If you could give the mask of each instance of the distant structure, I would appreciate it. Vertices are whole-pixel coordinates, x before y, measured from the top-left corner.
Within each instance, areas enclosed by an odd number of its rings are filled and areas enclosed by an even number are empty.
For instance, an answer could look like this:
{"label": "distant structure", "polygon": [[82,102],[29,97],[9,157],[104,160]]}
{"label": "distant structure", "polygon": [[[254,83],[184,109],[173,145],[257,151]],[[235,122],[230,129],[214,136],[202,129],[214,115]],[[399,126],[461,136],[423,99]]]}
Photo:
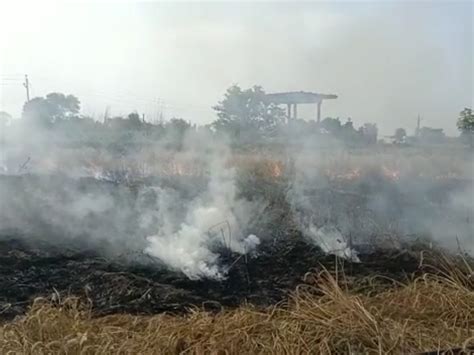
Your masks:
{"label": "distant structure", "polygon": [[445,140],[446,136],[443,129],[439,128],[423,127],[419,130],[419,140],[423,143],[441,143]]}
{"label": "distant structure", "polygon": [[288,120],[293,118],[297,118],[297,104],[317,104],[317,122],[320,123],[321,119],[321,109],[322,101],[326,99],[335,99],[339,96],[332,94],[323,94],[308,92],[301,91],[297,92],[289,92],[266,94],[267,98],[273,103],[278,105],[283,104],[287,104],[287,116]]}

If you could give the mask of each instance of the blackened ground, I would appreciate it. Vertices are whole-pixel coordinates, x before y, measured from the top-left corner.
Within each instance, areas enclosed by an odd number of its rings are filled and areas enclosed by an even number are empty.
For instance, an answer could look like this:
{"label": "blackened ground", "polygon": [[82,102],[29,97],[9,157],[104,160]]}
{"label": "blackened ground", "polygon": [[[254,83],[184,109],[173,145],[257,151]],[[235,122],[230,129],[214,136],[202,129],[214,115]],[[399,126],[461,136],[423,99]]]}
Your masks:
{"label": "blackened ground", "polygon": [[[258,255],[253,258],[224,253],[222,262],[230,267],[227,280],[221,282],[206,280],[191,281],[180,273],[172,272],[151,263],[146,266],[131,266],[116,260],[107,260],[98,256],[94,252],[66,250],[62,247],[55,250],[54,246],[46,244],[31,246],[17,239],[0,239],[0,319],[7,320],[24,313],[35,297],[46,297],[53,300],[70,296],[77,296],[90,300],[95,314],[100,315],[121,312],[144,314],[155,314],[161,312],[183,312],[193,306],[203,307],[210,310],[237,306],[246,302],[261,306],[270,305],[285,299],[289,292],[304,281],[305,274],[309,271],[317,271],[323,268],[334,269],[337,262],[333,256],[324,255],[315,247],[308,244],[297,232],[291,235],[262,244]],[[359,279],[363,276],[379,274],[397,280],[405,280],[418,270],[419,262],[415,253],[399,251],[374,253],[361,256],[362,263],[352,264],[345,262],[344,269],[347,278]]]}
{"label": "blackened ground", "polygon": [[[143,250],[134,245],[130,249],[122,244],[127,242],[130,228],[138,235],[150,235],[148,231],[138,231],[136,202],[139,187],[122,185],[90,179],[77,180],[61,177],[0,177],[0,189],[3,193],[0,238],[0,319],[10,319],[25,312],[35,297],[60,298],[75,296],[90,300],[94,313],[100,315],[121,312],[152,314],[163,312],[183,312],[193,305],[211,310],[237,306],[246,302],[261,306],[274,304],[285,299],[297,285],[304,283],[306,273],[326,268],[344,270],[345,279],[363,289],[365,276],[380,275],[379,281],[390,284],[392,280],[403,281],[420,271],[418,255],[413,249],[413,240],[409,252],[401,246],[403,238],[387,238],[383,251],[366,247],[360,257],[361,263],[336,262],[335,257],[326,255],[304,239],[292,216],[293,212],[287,201],[288,187],[284,182],[249,181],[245,176],[239,181],[240,193],[248,198],[255,197],[266,202],[266,209],[252,221],[247,234],[256,234],[262,241],[256,257],[246,257],[219,250],[221,264],[229,267],[228,278],[221,282],[206,280],[192,281],[182,274],[164,268],[155,260],[140,254],[137,259],[140,263],[133,263],[133,256],[122,256],[114,252],[105,252],[111,244],[97,242],[112,233],[115,237],[113,245],[121,246],[120,250]],[[404,182],[391,182],[376,176],[368,180],[333,184],[319,189],[308,183],[301,192],[312,207],[308,217],[318,226],[331,225],[351,227],[345,231],[357,245],[361,240],[372,247],[386,235],[393,236],[392,231],[381,228],[408,217],[419,218],[420,213],[412,214],[406,211],[421,211],[432,220],[449,217],[449,210],[445,205],[450,193],[471,182],[454,181],[442,182],[410,181],[409,193]],[[121,206],[105,213],[91,213],[81,219],[67,214],[62,218],[55,217],[51,226],[50,216],[60,212],[64,203],[90,194],[109,197],[114,206]],[[185,200],[189,200],[195,194],[194,181],[160,181],[156,186],[167,186]],[[15,226],[21,231],[6,231]],[[455,221],[461,217],[455,214],[451,219]],[[96,233],[87,237],[86,232]],[[370,283],[366,289],[374,289]],[[145,209],[150,207],[142,201]],[[35,242],[28,245],[27,239]]]}

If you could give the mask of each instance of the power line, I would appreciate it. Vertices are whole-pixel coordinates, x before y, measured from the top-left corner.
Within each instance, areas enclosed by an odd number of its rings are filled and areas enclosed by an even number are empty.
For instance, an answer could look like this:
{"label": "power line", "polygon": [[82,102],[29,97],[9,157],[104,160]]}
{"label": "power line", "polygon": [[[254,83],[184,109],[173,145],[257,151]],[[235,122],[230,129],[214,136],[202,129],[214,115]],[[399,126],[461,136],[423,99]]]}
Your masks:
{"label": "power line", "polygon": [[4,82],[0,80],[0,85],[3,86],[19,86],[17,85],[22,83],[21,81],[19,82]]}
{"label": "power line", "polygon": [[[138,104],[138,102],[142,102],[151,105],[156,105],[156,98],[151,97],[147,96],[140,96],[128,91],[124,90],[114,90],[112,91],[108,90],[107,92],[99,91],[87,91],[87,93],[82,93],[81,96],[85,96],[89,95],[96,96],[101,96],[113,101],[124,103],[131,103]],[[210,107],[203,105],[199,105],[186,103],[173,100],[166,99],[159,97],[158,100],[160,100],[162,106],[169,108],[182,109],[187,109],[195,111],[208,111]],[[60,81],[71,86],[77,85],[77,84],[67,81]],[[39,78],[51,81],[51,77],[40,76]],[[53,79],[54,82],[57,79]]]}
{"label": "power line", "polygon": [[[80,92],[83,90],[78,90],[79,97],[99,97],[108,104],[113,103],[120,105],[123,109],[126,106],[132,107],[136,110],[142,111],[144,110],[150,112],[152,117],[156,119],[163,116],[166,111],[170,116],[183,114],[183,112],[179,113],[179,111],[187,111],[188,116],[193,111],[197,113],[210,111],[211,107],[200,105],[186,103],[173,100],[167,100],[161,97],[155,98],[140,96],[130,92],[125,92],[128,90],[114,90],[105,92],[101,91],[90,91]],[[0,86],[9,85],[13,85],[21,80],[16,74],[0,75]],[[33,87],[26,74],[22,85],[25,89],[27,102],[29,101],[33,92]],[[60,81],[64,84],[74,87],[76,83]],[[51,77],[40,76],[35,78],[42,78],[47,81],[51,81]],[[8,81],[3,81],[3,78],[8,79]],[[53,82],[56,81],[53,77]],[[174,113],[172,111],[178,111]]]}
{"label": "power line", "polygon": [[2,79],[17,80],[21,80],[23,77],[23,75],[11,74],[1,74],[0,77]]}

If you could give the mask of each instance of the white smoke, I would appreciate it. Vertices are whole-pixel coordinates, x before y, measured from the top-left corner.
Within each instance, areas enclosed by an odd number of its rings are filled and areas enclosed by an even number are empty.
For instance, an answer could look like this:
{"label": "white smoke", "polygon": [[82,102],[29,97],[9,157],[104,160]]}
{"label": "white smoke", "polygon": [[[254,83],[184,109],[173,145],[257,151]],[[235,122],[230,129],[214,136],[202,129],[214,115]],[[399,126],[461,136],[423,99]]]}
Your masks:
{"label": "white smoke", "polygon": [[[295,171],[287,197],[298,226],[307,239],[318,246],[325,252],[358,262],[357,254],[353,249],[359,250],[391,247],[400,248],[422,240],[427,240],[450,252],[461,252],[474,255],[474,188],[473,182],[474,174],[472,157],[461,151],[456,152],[452,147],[438,150],[440,154],[430,155],[420,148],[410,151],[359,153],[331,148],[331,154],[325,155],[323,150],[313,149],[310,141],[294,157]],[[324,175],[327,171],[337,176],[340,169],[350,173],[358,170],[359,174],[346,174],[343,183]],[[392,170],[384,167],[391,164]]]}
{"label": "white smoke", "polygon": [[324,226],[318,229],[313,223],[308,228],[303,229],[304,235],[323,250],[326,253],[350,260],[353,262],[360,262],[356,250],[351,249],[341,232],[332,226]]}
{"label": "white smoke", "polygon": [[251,252],[255,250],[260,244],[260,240],[256,235],[252,234],[251,234],[246,238],[244,239],[243,244],[245,253]]}
{"label": "white smoke", "polygon": [[145,248],[146,253],[159,259],[171,268],[182,272],[192,279],[197,279],[203,277],[215,279],[223,279],[226,271],[219,264],[219,256],[210,249],[216,246],[224,247],[241,254],[251,253],[261,241],[253,234],[244,239],[241,230],[241,226],[247,224],[254,205],[248,201],[237,197],[233,169],[226,169],[223,156],[215,156],[211,164],[210,180],[206,191],[190,202],[185,210],[184,222],[176,224],[172,220],[174,213],[167,213],[170,209],[160,205],[159,228],[156,234],[147,238],[149,245]]}

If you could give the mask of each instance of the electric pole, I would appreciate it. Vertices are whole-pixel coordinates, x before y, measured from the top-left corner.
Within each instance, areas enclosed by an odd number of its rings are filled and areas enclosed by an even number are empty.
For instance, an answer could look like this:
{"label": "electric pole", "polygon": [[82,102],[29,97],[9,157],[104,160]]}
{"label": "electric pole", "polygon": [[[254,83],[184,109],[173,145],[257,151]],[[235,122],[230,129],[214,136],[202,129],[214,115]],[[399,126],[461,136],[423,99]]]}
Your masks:
{"label": "electric pole", "polygon": [[27,102],[31,101],[30,100],[30,90],[29,92],[30,86],[28,78],[28,75],[25,74],[25,82],[23,83],[23,87],[24,86],[26,90],[26,94]]}
{"label": "electric pole", "polygon": [[110,107],[111,106],[107,105],[104,113],[104,117],[103,122],[104,124],[107,123],[109,116]]}
{"label": "electric pole", "polygon": [[157,116],[159,117],[157,117],[160,123],[163,123],[163,102],[161,98],[158,98],[157,101],[158,105],[158,109]]}
{"label": "electric pole", "polygon": [[415,133],[415,136],[418,137],[420,133],[420,126],[421,118],[419,114],[418,113],[417,121],[417,125]]}

